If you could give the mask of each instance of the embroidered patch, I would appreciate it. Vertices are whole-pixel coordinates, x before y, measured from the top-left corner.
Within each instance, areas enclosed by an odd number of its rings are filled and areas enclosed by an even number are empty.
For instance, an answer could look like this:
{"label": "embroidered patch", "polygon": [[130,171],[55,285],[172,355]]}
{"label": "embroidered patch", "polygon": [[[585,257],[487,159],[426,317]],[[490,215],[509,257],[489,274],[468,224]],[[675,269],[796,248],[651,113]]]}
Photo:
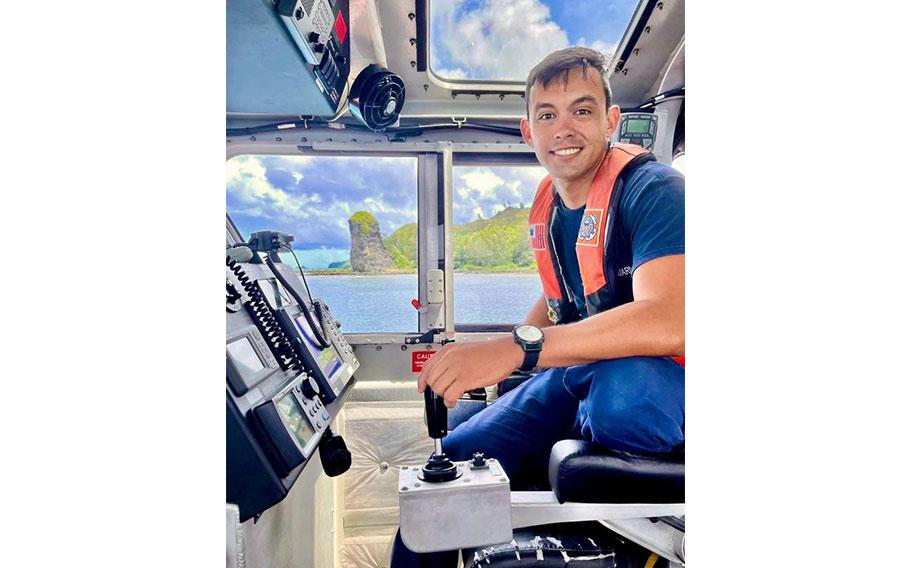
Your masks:
{"label": "embroidered patch", "polygon": [[598,246],[601,226],[601,222],[603,215],[603,209],[586,209],[582,219],[576,243],[576,246]]}
{"label": "embroidered patch", "polygon": [[545,226],[543,223],[529,224],[529,233],[531,248],[534,251],[546,251],[546,235]]}

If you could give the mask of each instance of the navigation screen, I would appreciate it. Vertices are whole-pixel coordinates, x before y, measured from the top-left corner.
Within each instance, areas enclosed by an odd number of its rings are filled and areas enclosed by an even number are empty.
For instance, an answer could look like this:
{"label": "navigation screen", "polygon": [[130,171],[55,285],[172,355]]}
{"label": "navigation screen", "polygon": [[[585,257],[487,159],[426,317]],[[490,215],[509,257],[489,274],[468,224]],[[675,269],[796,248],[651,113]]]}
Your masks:
{"label": "navigation screen", "polygon": [[634,134],[649,133],[651,121],[648,119],[630,119],[626,121],[625,129],[627,133]]}
{"label": "navigation screen", "polygon": [[237,370],[244,379],[251,377],[256,373],[266,367],[265,366],[255,351],[250,341],[246,336],[227,345],[227,351]]}
{"label": "navigation screen", "polygon": [[304,337],[306,346],[322,370],[327,380],[341,368],[342,364],[333,346],[331,346],[323,350],[320,349],[307,320],[304,315],[300,315],[295,320]]}
{"label": "navigation screen", "polygon": [[290,392],[278,401],[276,405],[282,416],[283,421],[300,444],[301,448],[305,448],[307,443],[315,433],[310,424],[306,419],[298,401],[294,397]]}

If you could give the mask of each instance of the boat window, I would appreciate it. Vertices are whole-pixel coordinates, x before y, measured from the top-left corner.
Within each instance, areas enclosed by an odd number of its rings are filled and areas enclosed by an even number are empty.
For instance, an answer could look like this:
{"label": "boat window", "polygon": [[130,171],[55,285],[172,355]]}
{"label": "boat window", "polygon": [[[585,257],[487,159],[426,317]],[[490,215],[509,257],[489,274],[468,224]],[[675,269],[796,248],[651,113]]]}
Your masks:
{"label": "boat window", "polygon": [[518,323],[523,321],[533,303],[542,293],[528,234],[528,216],[538,184],[547,172],[539,166],[504,166],[462,165],[453,167],[454,268],[455,324],[494,323]]}
{"label": "boat window", "polygon": [[574,45],[590,47],[612,57],[638,5],[638,0],[575,1],[549,0],[433,0],[430,4],[430,21],[429,50],[431,70],[437,75],[448,80],[515,81],[524,82],[531,68],[548,54],[558,49]]}
{"label": "boat window", "polygon": [[[417,159],[413,157],[315,156],[239,156],[227,161],[227,210],[245,240],[253,231],[274,230],[294,235],[293,249],[306,274],[311,293],[329,305],[335,318],[344,323],[343,332],[412,332],[418,329],[417,315],[410,301],[418,295],[416,262],[417,182]],[[282,260],[296,269],[296,261],[291,253],[282,253]]]}

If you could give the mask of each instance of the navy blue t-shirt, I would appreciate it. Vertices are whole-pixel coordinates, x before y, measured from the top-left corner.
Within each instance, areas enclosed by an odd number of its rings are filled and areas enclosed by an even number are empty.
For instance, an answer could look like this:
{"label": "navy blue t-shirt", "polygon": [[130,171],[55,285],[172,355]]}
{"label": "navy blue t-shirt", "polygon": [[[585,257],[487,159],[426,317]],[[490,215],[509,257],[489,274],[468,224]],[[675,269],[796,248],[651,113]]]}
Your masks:
{"label": "navy blue t-shirt", "polygon": [[[620,247],[619,257],[611,265],[623,267],[612,278],[631,278],[633,273],[640,265],[653,259],[685,252],[684,205],[684,177],[680,172],[667,165],[652,161],[638,166],[627,179],[619,207],[621,223],[615,236],[627,246]],[[586,315],[585,301],[582,280],[575,250],[575,246],[585,207],[569,210],[560,201],[557,207],[554,234],[558,256],[572,297],[582,317]]]}

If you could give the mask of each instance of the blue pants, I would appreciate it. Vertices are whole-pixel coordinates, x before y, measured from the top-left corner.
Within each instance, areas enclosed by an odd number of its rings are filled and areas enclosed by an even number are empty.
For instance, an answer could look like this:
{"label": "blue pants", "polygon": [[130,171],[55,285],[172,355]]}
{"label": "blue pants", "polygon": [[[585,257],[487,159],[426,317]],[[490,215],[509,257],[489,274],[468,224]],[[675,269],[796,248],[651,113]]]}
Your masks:
{"label": "blue pants", "polygon": [[490,406],[457,427],[443,439],[444,452],[453,460],[467,460],[476,450],[498,459],[513,482],[513,488],[545,480],[550,450],[557,441],[569,438],[589,440],[609,448],[639,453],[667,453],[684,441],[684,369],[670,358],[630,357],[565,368],[554,368],[539,374],[506,394]]}
{"label": "blue pants", "polygon": [[[503,396],[491,405],[458,426],[443,439],[443,450],[454,461],[468,460],[476,450],[500,461],[510,479],[512,490],[531,489],[546,483],[549,455],[553,444],[564,439],[585,439],[609,448],[638,453],[658,453],[669,452],[684,441],[684,369],[670,358],[630,357],[565,368],[554,368],[539,374]],[[454,565],[458,554],[453,551],[418,556],[406,548],[397,536],[393,552],[393,567]]]}

